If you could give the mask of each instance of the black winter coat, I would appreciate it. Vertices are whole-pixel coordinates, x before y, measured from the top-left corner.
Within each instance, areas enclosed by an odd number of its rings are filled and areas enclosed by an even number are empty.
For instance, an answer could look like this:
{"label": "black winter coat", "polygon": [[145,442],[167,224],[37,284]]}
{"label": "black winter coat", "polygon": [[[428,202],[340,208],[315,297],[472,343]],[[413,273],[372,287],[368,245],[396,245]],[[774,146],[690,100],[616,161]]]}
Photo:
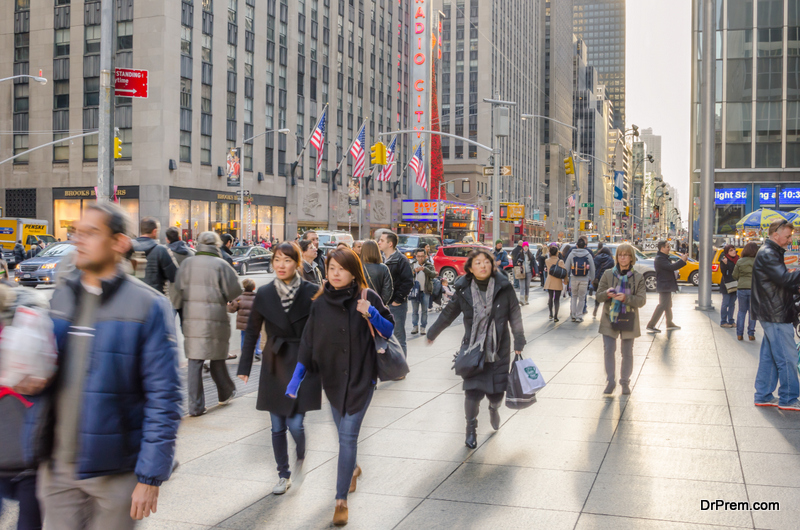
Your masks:
{"label": "black winter coat", "polygon": [[753,268],[751,293],[752,297],[751,310],[756,320],[774,323],[793,323],[794,311],[793,297],[800,286],[800,269],[788,273],[784,260],[785,250],[769,239],[761,247],[756,256]]}
{"label": "black winter coat", "polygon": [[675,272],[685,266],[686,262],[679,260],[675,262],[671,262],[668,256],[662,252],[658,252],[654,260],[654,267],[656,272],[657,286],[657,292],[678,292],[678,286],[675,276]]}
{"label": "black winter coat", "polygon": [[392,299],[394,291],[392,279],[390,271],[384,264],[378,263],[363,263],[363,267],[368,285],[371,289],[380,294],[384,304],[388,305]]}
{"label": "black winter coat", "polygon": [[257,291],[245,334],[245,339],[241,354],[237,375],[250,375],[255,346],[260,337],[262,326],[266,332],[267,340],[263,355],[256,408],[283,416],[287,416],[321,409],[321,385],[318,375],[311,373],[307,374],[298,392],[297,399],[292,399],[285,395],[285,390],[291,379],[297,363],[300,341],[308,319],[313,297],[319,288],[310,282],[302,281],[288,313],[283,310],[280,297],[274,284],[270,283],[263,286]]}
{"label": "black winter coat", "polygon": [[[719,265],[722,276],[721,281],[719,287],[721,293],[725,294],[729,293],[728,292],[724,284],[734,281],[733,275],[733,271],[735,267],[735,262],[728,258],[726,264],[721,258],[726,256],[720,256]],[[734,294],[736,291],[734,289]]]}
{"label": "black winter coat", "polygon": [[[484,371],[474,377],[464,378],[463,390],[477,389],[489,394],[500,393],[506,391],[511,358],[511,334],[513,333],[515,351],[522,351],[526,343],[522,323],[520,307],[513,287],[504,274],[495,271],[493,314],[496,332],[496,341],[499,358],[495,363],[486,363]],[[454,284],[455,293],[436,321],[428,330],[428,340],[433,340],[463,312],[465,332],[460,348],[469,344],[474,315],[472,297],[470,285],[473,279],[473,275],[469,274],[458,279]]]}
{"label": "black winter coat", "polygon": [[390,303],[402,303],[406,302],[414,283],[413,273],[409,261],[405,255],[397,251],[390,256],[383,262],[388,268],[391,274],[394,290]]}
{"label": "black winter coat", "polygon": [[25,260],[26,253],[23,244],[17,243],[13,249],[15,261],[16,264],[18,264]]}
{"label": "black winter coat", "polygon": [[143,251],[147,257],[144,282],[164,295],[166,282],[174,283],[176,278],[177,269],[177,265],[167,251],[166,246],[158,244],[156,240],[146,237],[138,237],[133,242],[133,247],[134,251]]}
{"label": "black winter coat", "polygon": [[524,260],[527,253],[528,261],[529,259],[530,272],[532,276],[537,276],[537,261],[529,250],[526,251],[521,251],[514,260],[513,265],[522,267],[524,264]]}
{"label": "black winter coat", "polygon": [[[300,387],[301,393],[310,374],[319,374],[324,389],[330,403],[341,413],[354,414],[364,409],[370,390],[377,382],[377,353],[375,343],[370,332],[368,322],[356,308],[360,293],[354,284],[346,289],[336,290],[327,282],[322,295],[312,303],[308,320],[303,333],[297,360],[307,368],[307,374]],[[367,289],[367,299],[384,318],[394,323],[393,317],[376,292]],[[280,392],[287,390],[285,384]]]}
{"label": "black winter coat", "polygon": [[595,270],[595,279],[598,283],[605,271],[614,268],[615,262],[610,250],[606,247],[604,247],[598,251],[594,258]]}

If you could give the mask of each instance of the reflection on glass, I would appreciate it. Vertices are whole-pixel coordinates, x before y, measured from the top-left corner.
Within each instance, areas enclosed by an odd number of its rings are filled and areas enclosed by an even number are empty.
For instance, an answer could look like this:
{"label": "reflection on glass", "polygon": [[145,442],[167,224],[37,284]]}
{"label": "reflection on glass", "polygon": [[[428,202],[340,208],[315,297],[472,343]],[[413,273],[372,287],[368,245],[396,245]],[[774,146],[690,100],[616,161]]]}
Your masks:
{"label": "reflection on glass", "polygon": [[276,206],[272,206],[272,236],[277,238],[282,241],[287,239],[284,226],[285,222],[285,211],[284,207]]}
{"label": "reflection on glass", "polygon": [[81,199],[67,199],[65,200],[54,200],[54,219],[55,223],[54,232],[54,236],[62,241],[66,241],[74,229],[74,225],[81,217]]}

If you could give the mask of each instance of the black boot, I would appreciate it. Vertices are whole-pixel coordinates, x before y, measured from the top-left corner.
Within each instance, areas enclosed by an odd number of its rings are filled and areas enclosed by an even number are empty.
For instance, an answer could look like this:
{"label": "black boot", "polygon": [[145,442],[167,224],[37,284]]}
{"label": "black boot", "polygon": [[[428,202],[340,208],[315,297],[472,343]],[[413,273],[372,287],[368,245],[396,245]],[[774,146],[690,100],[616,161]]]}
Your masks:
{"label": "black boot", "polygon": [[496,403],[490,403],[489,407],[490,419],[490,424],[494,430],[498,430],[500,426],[501,419],[499,413],[499,408],[502,402]]}
{"label": "black boot", "polygon": [[477,446],[477,418],[479,410],[480,401],[465,397],[465,404],[466,426],[466,434],[465,445],[471,449],[475,449]]}

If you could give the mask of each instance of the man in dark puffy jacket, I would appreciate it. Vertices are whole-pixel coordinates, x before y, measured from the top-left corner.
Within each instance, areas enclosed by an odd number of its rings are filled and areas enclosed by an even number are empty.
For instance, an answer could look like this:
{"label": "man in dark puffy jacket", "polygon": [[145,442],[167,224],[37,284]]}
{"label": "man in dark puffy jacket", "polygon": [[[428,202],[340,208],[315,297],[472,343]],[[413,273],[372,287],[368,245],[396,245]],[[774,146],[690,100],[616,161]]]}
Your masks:
{"label": "man in dark puffy jacket", "polygon": [[[168,242],[167,249],[170,256],[174,261],[177,268],[180,268],[181,263],[187,258],[195,255],[195,251],[180,239],[179,230],[175,227],[170,227],[164,232]],[[181,318],[181,310],[174,282],[170,282],[169,287],[169,297],[170,301],[173,305],[173,307]]]}
{"label": "man in dark puffy jacket", "polygon": [[[173,314],[167,299],[124,271],[120,260],[132,244],[125,234],[127,216],[118,206],[106,203],[91,203],[76,226],[76,269],[54,293],[50,307],[58,353],[58,373],[36,400],[33,410],[44,411],[28,417],[26,450],[28,459],[45,461],[39,468],[39,495],[45,514],[45,529],[58,530],[85,528],[133,529],[134,523],[156,510],[159,487],[172,473],[176,437],[181,415],[181,387],[177,369],[177,345]],[[46,384],[38,380],[22,384],[21,393],[38,394]]]}
{"label": "man in dark puffy jacket", "polygon": [[[596,292],[599,282],[606,270],[612,269],[615,265],[614,257],[613,257],[609,248],[600,243],[600,247],[597,251],[594,257],[595,275],[593,282],[593,286]],[[599,305],[596,299],[592,317],[596,318]]]}
{"label": "man in dark puffy jacket", "polygon": [[[791,240],[793,229],[790,221],[778,221],[769,225],[769,236],[756,255],[752,275],[751,312],[761,324],[764,331],[755,383],[755,405],[794,411],[800,410],[800,385],[797,367],[797,352],[794,340],[793,320],[795,316],[794,297],[800,287],[800,270],[788,272],[784,262],[785,250]],[[779,398],[773,396],[778,380],[781,384],[778,390]]]}
{"label": "man in dark puffy jacket", "polygon": [[140,224],[140,236],[133,241],[133,252],[143,252],[146,257],[146,265],[144,282],[164,295],[166,282],[174,283],[177,270],[177,265],[168,252],[165,246],[158,243],[158,233],[161,225],[154,217],[143,218]]}
{"label": "man in dark puffy jacket", "polygon": [[680,259],[674,263],[669,259],[670,245],[668,241],[662,240],[657,243],[658,252],[654,260],[654,267],[656,272],[657,290],[659,294],[659,302],[646,328],[648,333],[661,333],[657,326],[662,314],[666,314],[666,329],[669,331],[682,329],[673,322],[672,305],[672,293],[678,291],[678,287],[675,272],[685,266],[688,259],[686,255],[681,255]]}
{"label": "man in dark puffy jacket", "polygon": [[21,240],[18,240],[13,250],[15,262],[15,264],[18,264],[25,260],[26,254],[25,249],[23,245]]}

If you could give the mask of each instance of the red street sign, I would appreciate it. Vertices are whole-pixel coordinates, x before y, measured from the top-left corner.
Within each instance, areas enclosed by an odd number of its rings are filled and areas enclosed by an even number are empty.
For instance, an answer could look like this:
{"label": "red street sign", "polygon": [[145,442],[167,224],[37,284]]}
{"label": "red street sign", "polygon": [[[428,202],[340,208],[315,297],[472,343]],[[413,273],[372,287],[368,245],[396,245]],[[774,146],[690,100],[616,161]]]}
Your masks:
{"label": "red street sign", "polygon": [[144,70],[138,70],[122,68],[115,68],[115,95],[119,97],[148,98],[148,71]]}

